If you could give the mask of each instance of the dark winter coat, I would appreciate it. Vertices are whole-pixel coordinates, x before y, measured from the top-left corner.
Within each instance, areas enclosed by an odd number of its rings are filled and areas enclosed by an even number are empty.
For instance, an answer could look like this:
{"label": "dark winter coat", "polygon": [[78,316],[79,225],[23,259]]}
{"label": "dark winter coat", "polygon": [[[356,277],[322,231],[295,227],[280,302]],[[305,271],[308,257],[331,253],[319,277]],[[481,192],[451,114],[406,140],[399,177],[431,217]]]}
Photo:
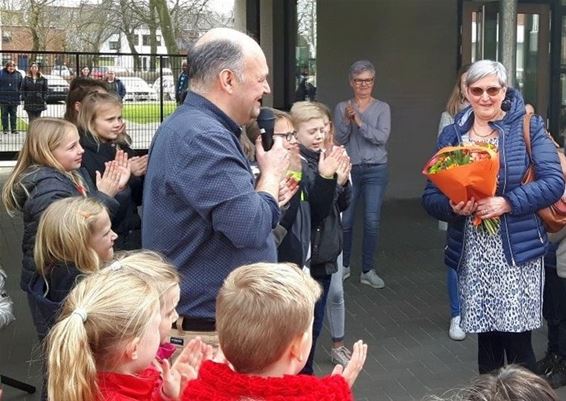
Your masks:
{"label": "dark winter coat", "polygon": [[0,104],[5,105],[20,105],[20,89],[23,79],[21,73],[15,70],[11,73],[5,68],[0,71]]}
{"label": "dark winter coat", "polygon": [[62,262],[50,267],[45,278],[36,272],[30,282],[28,288],[28,292],[31,296],[31,300],[35,305],[38,312],[32,316],[35,319],[34,324],[38,332],[40,338],[45,337],[55,322],[65,299],[80,278],[83,274],[78,270],[74,264]]}
{"label": "dark winter coat", "polygon": [[[564,191],[564,179],[556,149],[546,133],[543,121],[540,117],[532,117],[530,130],[533,162],[537,179],[526,185],[520,184],[529,164],[523,133],[524,102],[520,94],[509,87],[506,95],[511,103],[511,107],[502,120],[488,123],[499,133],[499,151],[500,166],[496,194],[505,198],[511,206],[511,212],[501,215],[501,232],[504,253],[508,264],[519,265],[544,256],[547,246],[547,236],[541,221],[536,212],[560,199]],[[466,217],[455,214],[449,204],[449,199],[433,184],[428,181],[422,199],[423,206],[429,214],[439,220],[449,222],[445,252],[445,262],[447,266],[457,269],[461,266],[462,260]],[[472,128],[474,117],[473,110],[469,107],[456,115],[454,123],[445,127],[438,139],[437,148],[462,144],[462,136]]]}
{"label": "dark winter coat", "polygon": [[105,81],[110,91],[111,92],[116,94],[122,99],[125,97],[126,93],[126,89],[124,85],[120,79],[116,79],[112,82]]}
{"label": "dark winter coat", "polygon": [[287,209],[282,213],[280,224],[286,229],[287,233],[278,248],[278,261],[294,263],[300,266],[304,266],[311,240],[311,233],[313,220],[315,224],[319,224],[330,212],[335,191],[336,181],[332,179],[326,179],[317,174],[312,174],[308,167],[307,159],[301,158],[303,172],[299,190],[291,200]]}
{"label": "dark winter coat", "polygon": [[[143,177],[137,177],[132,175],[126,188],[117,194],[115,198],[120,204],[118,211],[112,219],[112,229],[118,234],[118,238],[115,243],[116,250],[137,249],[141,248],[141,220],[137,212],[137,207],[141,205],[143,186]],[[117,149],[117,145],[112,143],[102,142],[97,142],[90,133],[81,132],[80,138],[80,142],[85,151],[82,160],[82,167],[86,169],[90,177],[94,182],[96,175],[96,171],[103,173],[105,169],[105,162],[114,160]],[[123,150],[131,157],[137,155],[128,145],[122,144],[118,147]]]}
{"label": "dark winter coat", "polygon": [[30,75],[23,78],[21,86],[21,93],[24,103],[24,110],[29,111],[42,111],[47,109],[46,103],[48,88],[48,83],[46,77],[40,76],[34,80]]}
{"label": "dark winter coat", "polygon": [[[330,180],[333,184],[331,193],[327,195],[326,202],[315,209],[311,206],[311,256],[310,269],[312,277],[318,277],[331,274],[337,271],[337,258],[342,250],[342,227],[340,213],[346,209],[349,205],[351,200],[351,186],[349,182],[344,185],[337,185],[336,181],[336,177]],[[313,182],[320,177],[318,169],[318,165],[320,153],[308,149],[301,145],[300,148],[301,156],[306,160],[306,165],[303,169],[303,177],[306,181],[306,185],[312,188],[308,183]]]}
{"label": "dark winter coat", "polygon": [[[83,195],[80,191],[66,174],[54,168],[44,166],[40,167],[32,167],[21,182],[26,189],[28,196],[22,188],[16,194],[19,204],[23,206],[23,217],[24,229],[22,243],[22,271],[20,285],[23,291],[28,291],[28,286],[36,269],[33,253],[38,225],[42,213],[50,204],[59,199]],[[88,190],[88,194],[100,200],[108,209],[110,215],[112,216],[117,212],[119,205],[116,200],[97,190],[87,174],[80,171]]]}

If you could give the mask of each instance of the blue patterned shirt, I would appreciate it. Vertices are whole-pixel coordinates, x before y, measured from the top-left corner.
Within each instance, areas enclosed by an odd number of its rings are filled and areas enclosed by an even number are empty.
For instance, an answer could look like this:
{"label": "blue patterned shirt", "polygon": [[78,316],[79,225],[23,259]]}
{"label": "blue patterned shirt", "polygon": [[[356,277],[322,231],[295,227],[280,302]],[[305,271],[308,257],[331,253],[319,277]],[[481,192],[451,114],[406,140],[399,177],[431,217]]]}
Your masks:
{"label": "blue patterned shirt", "polygon": [[143,207],[142,242],[144,248],[161,252],[177,267],[181,277],[181,300],[177,309],[181,316],[214,319],[216,295],[227,275],[238,266],[263,261],[276,263],[277,257],[275,243],[271,232],[278,222],[280,214],[277,202],[270,194],[254,191],[254,180],[250,167],[239,143],[240,127],[216,106],[202,96],[190,92],[185,101],[159,128],[150,147],[148,171],[145,180]]}

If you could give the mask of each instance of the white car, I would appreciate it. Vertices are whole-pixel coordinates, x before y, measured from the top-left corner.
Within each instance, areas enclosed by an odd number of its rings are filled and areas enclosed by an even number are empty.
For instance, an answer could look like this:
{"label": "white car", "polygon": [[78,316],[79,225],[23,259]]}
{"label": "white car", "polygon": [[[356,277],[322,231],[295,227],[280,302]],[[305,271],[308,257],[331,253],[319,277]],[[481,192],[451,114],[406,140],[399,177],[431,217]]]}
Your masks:
{"label": "white car", "polygon": [[51,75],[55,75],[63,77],[70,77],[72,74],[71,70],[65,65],[55,65],[51,71]]}
{"label": "white car", "polygon": [[43,75],[47,79],[48,85],[48,90],[46,102],[49,103],[54,103],[66,100],[67,95],[69,91],[69,83],[63,78],[59,76],[53,75]]}
{"label": "white car", "polygon": [[[172,75],[165,75],[162,77],[163,81],[163,96],[164,100],[175,100],[175,87],[174,80]],[[160,92],[160,84],[161,78],[157,78],[151,87],[155,90],[159,98]]]}
{"label": "white car", "polygon": [[158,94],[146,81],[141,78],[137,77],[117,77],[124,85],[126,90],[126,94],[122,101],[158,101]]}

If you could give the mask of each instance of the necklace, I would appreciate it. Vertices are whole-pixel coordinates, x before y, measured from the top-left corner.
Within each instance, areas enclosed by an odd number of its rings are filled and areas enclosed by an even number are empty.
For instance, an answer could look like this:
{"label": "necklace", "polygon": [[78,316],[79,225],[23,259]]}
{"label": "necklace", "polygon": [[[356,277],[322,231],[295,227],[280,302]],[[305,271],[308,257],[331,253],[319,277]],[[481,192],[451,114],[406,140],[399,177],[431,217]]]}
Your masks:
{"label": "necklace", "polygon": [[495,131],[495,129],[492,129],[488,134],[480,135],[476,130],[474,126],[472,126],[472,131],[474,135],[481,138],[485,138],[491,136]]}

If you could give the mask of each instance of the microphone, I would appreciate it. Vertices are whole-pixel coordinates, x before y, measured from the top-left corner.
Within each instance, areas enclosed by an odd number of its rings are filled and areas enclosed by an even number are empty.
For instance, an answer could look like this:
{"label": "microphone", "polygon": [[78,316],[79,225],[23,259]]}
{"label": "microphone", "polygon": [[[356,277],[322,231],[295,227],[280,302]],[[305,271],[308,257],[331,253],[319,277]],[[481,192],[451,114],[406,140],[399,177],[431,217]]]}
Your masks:
{"label": "microphone", "polygon": [[260,129],[260,133],[262,138],[262,144],[265,151],[269,151],[273,145],[273,137],[275,121],[275,116],[272,109],[266,107],[262,107],[259,114],[257,118],[257,122]]}

